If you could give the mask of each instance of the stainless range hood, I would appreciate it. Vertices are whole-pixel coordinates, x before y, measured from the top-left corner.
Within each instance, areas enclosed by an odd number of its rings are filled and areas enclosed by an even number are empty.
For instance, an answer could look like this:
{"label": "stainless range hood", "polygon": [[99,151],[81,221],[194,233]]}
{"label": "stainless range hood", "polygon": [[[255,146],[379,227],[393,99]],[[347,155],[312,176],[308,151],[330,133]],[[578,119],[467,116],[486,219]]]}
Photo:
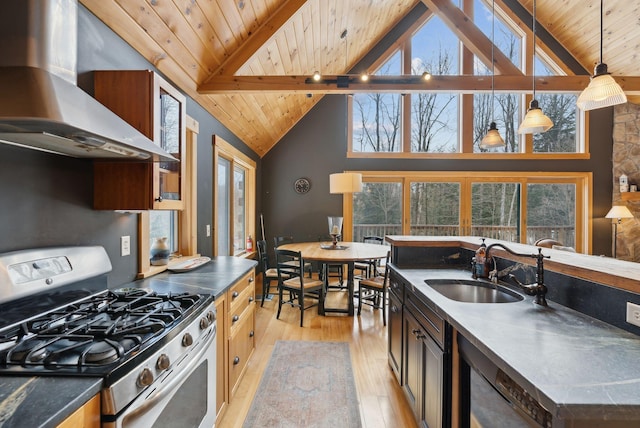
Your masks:
{"label": "stainless range hood", "polygon": [[76,85],[77,41],[77,0],[3,0],[0,4],[0,65],[0,142],[75,157],[101,159],[107,158],[142,161],[175,161],[176,159]]}

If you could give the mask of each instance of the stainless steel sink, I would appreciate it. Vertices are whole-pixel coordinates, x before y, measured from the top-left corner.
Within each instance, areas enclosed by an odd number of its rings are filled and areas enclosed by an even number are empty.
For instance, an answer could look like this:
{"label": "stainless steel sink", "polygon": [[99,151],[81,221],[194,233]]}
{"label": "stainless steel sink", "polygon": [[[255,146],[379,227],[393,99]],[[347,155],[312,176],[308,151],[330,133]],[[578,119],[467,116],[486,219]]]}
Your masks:
{"label": "stainless steel sink", "polygon": [[482,281],[472,280],[438,279],[429,279],[424,282],[445,297],[456,301],[474,303],[508,303],[522,301],[525,297],[507,288]]}

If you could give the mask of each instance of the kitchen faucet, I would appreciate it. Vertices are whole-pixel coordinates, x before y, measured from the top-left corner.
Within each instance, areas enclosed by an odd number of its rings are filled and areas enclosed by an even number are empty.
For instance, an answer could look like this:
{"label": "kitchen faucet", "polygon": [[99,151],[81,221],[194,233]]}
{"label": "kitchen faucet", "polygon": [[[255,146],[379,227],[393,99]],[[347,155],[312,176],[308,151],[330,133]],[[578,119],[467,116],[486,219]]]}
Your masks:
{"label": "kitchen faucet", "polygon": [[[530,284],[522,284],[513,274],[509,274],[508,277],[515,281],[518,286],[520,286],[527,295],[535,296],[535,303],[543,306],[547,306],[546,298],[547,288],[544,284],[544,275],[543,258],[551,258],[542,254],[542,249],[538,248],[538,254],[525,254],[517,253],[500,243],[489,244],[486,250],[486,262],[487,264],[491,262],[490,252],[492,248],[499,247],[511,254],[516,256],[536,258],[536,263],[537,267],[536,274],[536,283]],[[488,274],[492,282],[498,282],[497,273],[495,268]]]}

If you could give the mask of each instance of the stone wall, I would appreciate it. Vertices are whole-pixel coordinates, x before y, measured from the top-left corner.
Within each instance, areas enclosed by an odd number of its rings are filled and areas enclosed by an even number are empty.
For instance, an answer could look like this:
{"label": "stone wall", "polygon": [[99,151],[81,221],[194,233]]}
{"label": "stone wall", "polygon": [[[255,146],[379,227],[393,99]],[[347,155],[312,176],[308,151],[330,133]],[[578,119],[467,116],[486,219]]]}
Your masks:
{"label": "stone wall", "polygon": [[[640,192],[637,200],[622,200],[619,185],[619,178],[623,173],[628,176],[630,184],[636,184],[640,189],[640,106],[632,103],[614,106],[613,151],[613,198],[612,205],[626,205],[633,214],[635,218],[622,220],[617,229],[617,258],[631,261],[640,262]],[[589,144],[598,144],[593,141]]]}

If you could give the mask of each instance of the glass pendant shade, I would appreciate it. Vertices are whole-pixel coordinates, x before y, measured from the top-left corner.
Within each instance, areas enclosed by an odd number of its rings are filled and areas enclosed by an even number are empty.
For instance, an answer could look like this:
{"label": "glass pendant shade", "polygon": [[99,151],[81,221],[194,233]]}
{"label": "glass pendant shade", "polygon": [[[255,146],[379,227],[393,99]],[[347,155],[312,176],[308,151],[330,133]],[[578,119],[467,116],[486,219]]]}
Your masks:
{"label": "glass pendant shade", "polygon": [[543,113],[536,99],[535,71],[536,49],[536,0],[533,1],[532,27],[533,41],[533,56],[532,60],[533,68],[533,88],[532,99],[524,119],[518,129],[518,134],[532,134],[543,133],[550,129],[554,125],[551,119]]}
{"label": "glass pendant shade", "polygon": [[480,144],[480,148],[484,149],[502,147],[506,145],[498,130],[495,122],[491,122],[490,127],[487,133],[482,140]]}
{"label": "glass pendant shade", "polygon": [[606,64],[601,63],[596,66],[594,74],[589,84],[580,95],[577,101],[577,105],[581,110],[585,111],[607,107],[625,103],[627,102],[627,97],[620,86],[608,72]]}
{"label": "glass pendant shade", "polygon": [[552,120],[544,114],[538,104],[538,101],[534,99],[531,102],[528,110],[523,121],[518,128],[518,134],[533,134],[545,132],[554,126]]}

